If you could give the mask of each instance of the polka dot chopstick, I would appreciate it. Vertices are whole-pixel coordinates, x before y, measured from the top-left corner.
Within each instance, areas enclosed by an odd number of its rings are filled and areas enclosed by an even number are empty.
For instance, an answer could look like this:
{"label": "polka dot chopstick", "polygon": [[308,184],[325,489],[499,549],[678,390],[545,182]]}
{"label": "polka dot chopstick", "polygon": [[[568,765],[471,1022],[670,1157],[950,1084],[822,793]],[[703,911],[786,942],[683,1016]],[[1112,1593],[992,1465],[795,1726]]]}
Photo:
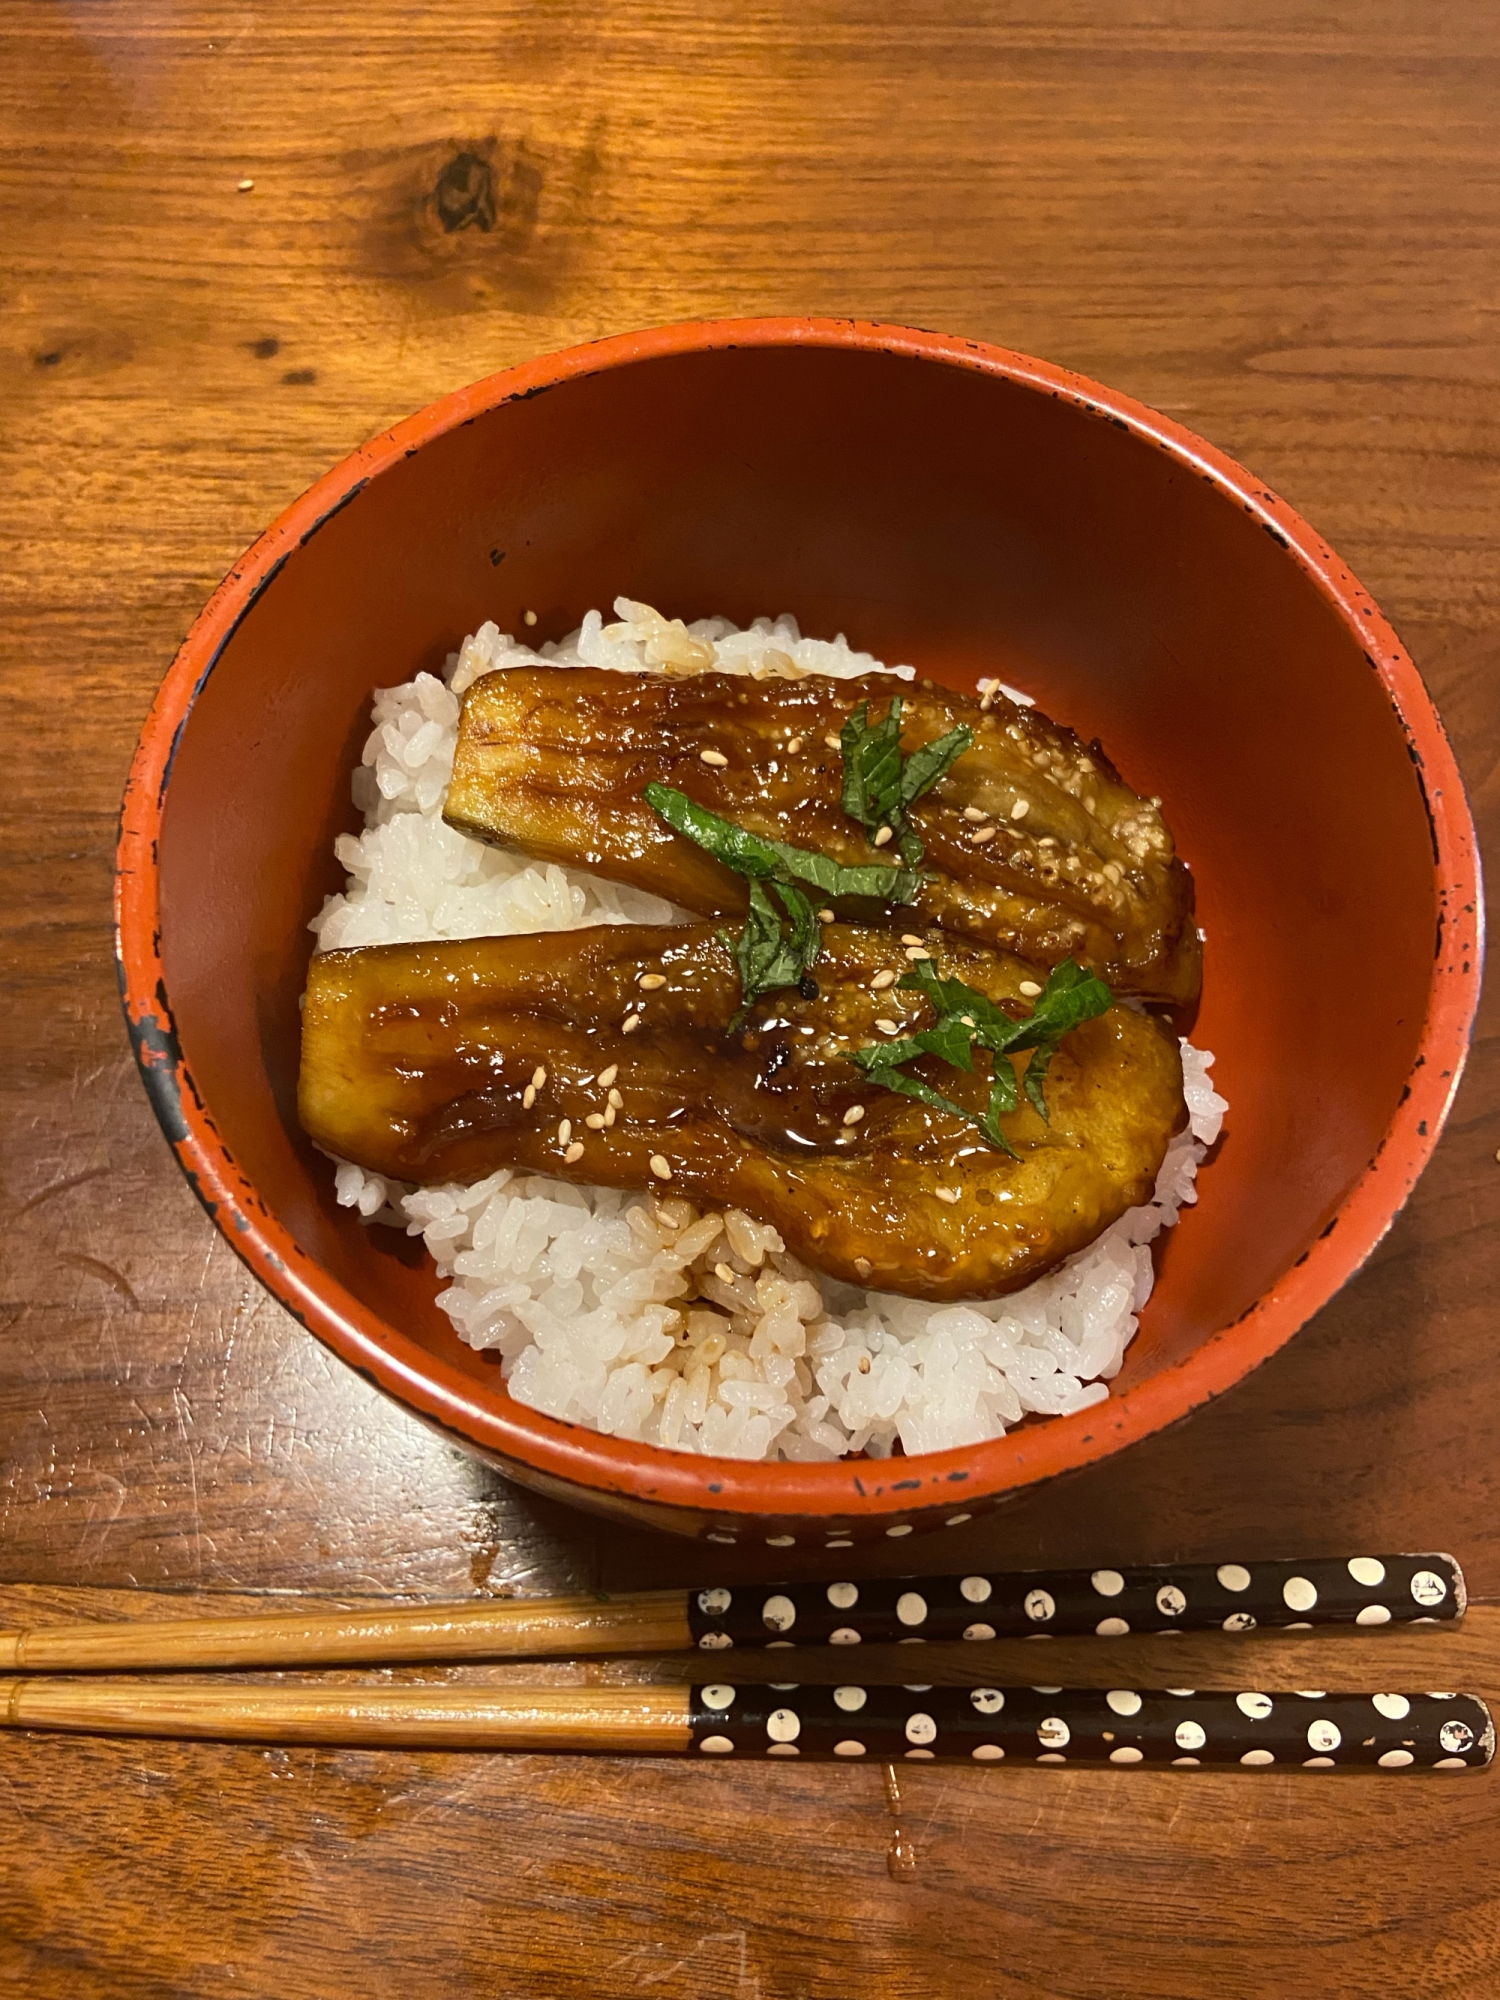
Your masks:
{"label": "polka dot chopstick", "polygon": [[664,1686],[558,1688],[216,1683],[60,1678],[0,1678],[0,1727],[79,1733],[278,1743],[787,1759],[956,1762],[983,1768],[1016,1764],[1332,1769],[1450,1773],[1484,1768],[1494,1753],[1494,1724],[1482,1701],[1462,1694],[1383,1694],[1096,1690],[860,1686],[804,1687]]}
{"label": "polka dot chopstick", "polygon": [[1187,1629],[1245,1632],[1262,1626],[1301,1631],[1320,1624],[1376,1627],[1396,1622],[1430,1622],[1461,1617],[1467,1600],[1461,1569],[1449,1555],[1428,1553],[1064,1571],[707,1588],[692,1594],[688,1619],[697,1647],[709,1651],[740,1645],[854,1644],[912,1639],[984,1641],[1011,1637],[1094,1634],[1104,1637]]}
{"label": "polka dot chopstick", "polygon": [[1065,1571],[727,1586],[584,1597],[387,1606],[330,1612],[293,1608],[257,1615],[63,1625],[0,1632],[0,1671],[124,1671],[303,1666],[655,1652],[911,1641],[1218,1629],[1229,1632],[1335,1624],[1367,1627],[1458,1618],[1466,1603],[1462,1572],[1450,1555],[1428,1553]]}
{"label": "polka dot chopstick", "polygon": [[1238,1693],[1177,1689],[1165,1691],[861,1686],[809,1687],[712,1685],[692,1689],[694,1748],[706,1755],[999,1763],[1284,1767],[1459,1771],[1484,1768],[1494,1755],[1495,1727],[1483,1702],[1464,1694]]}

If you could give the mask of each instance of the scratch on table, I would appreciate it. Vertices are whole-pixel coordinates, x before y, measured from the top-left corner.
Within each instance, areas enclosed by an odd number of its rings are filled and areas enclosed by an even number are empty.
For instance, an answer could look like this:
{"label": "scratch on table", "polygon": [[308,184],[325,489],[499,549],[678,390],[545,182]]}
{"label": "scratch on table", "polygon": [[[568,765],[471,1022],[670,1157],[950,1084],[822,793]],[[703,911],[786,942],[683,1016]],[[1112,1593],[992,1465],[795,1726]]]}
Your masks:
{"label": "scratch on table", "polygon": [[13,1223],[45,1203],[85,1183],[104,1176],[109,1172],[109,1168],[101,1165],[66,1177],[43,1188],[23,1202],[14,1212],[10,1219]]}

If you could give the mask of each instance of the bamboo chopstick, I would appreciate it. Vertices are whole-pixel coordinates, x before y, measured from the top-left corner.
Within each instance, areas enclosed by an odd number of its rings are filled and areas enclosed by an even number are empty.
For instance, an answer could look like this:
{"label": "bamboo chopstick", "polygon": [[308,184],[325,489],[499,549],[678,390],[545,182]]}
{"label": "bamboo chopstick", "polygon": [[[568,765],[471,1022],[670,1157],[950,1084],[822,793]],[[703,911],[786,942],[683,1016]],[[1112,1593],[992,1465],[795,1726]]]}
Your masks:
{"label": "bamboo chopstick", "polygon": [[767,1757],[843,1761],[948,1761],[990,1766],[1004,1762],[1133,1766],[1348,1769],[1455,1772],[1485,1768],[1494,1754],[1495,1728],[1485,1704],[1468,1695],[1096,1690],[1033,1688],[644,1686],[576,1689],[255,1686],[169,1682],[130,1683],[0,1677],[0,1726],[57,1731],[283,1743],[529,1751]]}
{"label": "bamboo chopstick", "polygon": [[1316,1625],[1376,1626],[1459,1618],[1467,1602],[1462,1572],[1451,1555],[1423,1553],[1226,1563],[725,1586],[592,1597],[410,1606],[347,1612],[66,1625],[0,1632],[0,1670],[76,1671],[305,1666],[731,1648],[735,1646],[851,1645],[916,1639],[985,1641],[1002,1637],[1196,1630],[1302,1629]]}

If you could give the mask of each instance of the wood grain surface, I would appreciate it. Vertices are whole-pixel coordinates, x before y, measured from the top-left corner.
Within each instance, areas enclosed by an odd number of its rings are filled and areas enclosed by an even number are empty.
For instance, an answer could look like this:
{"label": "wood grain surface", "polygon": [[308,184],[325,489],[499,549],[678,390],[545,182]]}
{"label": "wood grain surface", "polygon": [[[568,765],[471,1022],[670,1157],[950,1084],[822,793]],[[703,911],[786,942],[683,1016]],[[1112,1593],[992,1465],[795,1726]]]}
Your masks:
{"label": "wood grain surface", "polygon": [[[39,1604],[61,1617],[289,1590],[344,1599],[631,1588],[707,1578],[693,1548],[605,1528],[511,1489],[376,1397],[260,1293],[193,1203],[156,1132],[122,1036],[107,942],[114,816],[136,729],[181,634],[234,555],[315,476],[362,439],[456,384],[577,339],[703,313],[856,312],[991,339],[1088,371],[1183,419],[1260,472],[1331,537],[1396,623],[1444,710],[1486,837],[1500,824],[1500,133],[1500,16],[1484,2],[1055,0],[1055,4],[726,0],[291,8],[7,0],[0,21],[0,619],[6,698],[4,1193],[0,1200],[0,1624]],[[879,1773],[33,1738],[0,1743],[0,1988],[40,2000],[462,1996],[1079,1996],[1487,1996],[1500,1988],[1500,1852],[1495,1783],[1045,1771],[903,1773],[916,1874],[889,1881]],[[1429,1546],[1455,1550],[1485,1603],[1461,1632],[1260,1644],[1258,1681],[1500,1687],[1499,1046],[1491,1007],[1438,1158],[1372,1264],[1284,1353],[1191,1423],[921,1551],[933,1568]],[[1051,1678],[1156,1679],[1142,1642],[1046,1659]],[[775,1574],[778,1552],[730,1551],[723,1577]],[[1180,1639],[1173,1673],[1240,1671]],[[552,1679],[654,1672],[613,1662],[549,1670]]]}

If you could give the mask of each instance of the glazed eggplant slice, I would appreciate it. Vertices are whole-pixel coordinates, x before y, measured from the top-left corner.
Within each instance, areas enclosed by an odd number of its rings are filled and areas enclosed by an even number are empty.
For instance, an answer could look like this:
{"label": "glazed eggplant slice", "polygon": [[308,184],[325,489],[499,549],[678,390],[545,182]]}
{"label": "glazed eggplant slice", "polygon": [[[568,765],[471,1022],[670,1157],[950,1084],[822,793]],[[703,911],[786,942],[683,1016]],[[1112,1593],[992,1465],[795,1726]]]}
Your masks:
{"label": "glazed eggplant slice", "polygon": [[[973,739],[905,816],[921,848],[922,882],[911,907],[893,912],[900,924],[931,924],[1046,967],[1072,958],[1099,973],[1118,992],[1182,1003],[1197,996],[1201,962],[1191,883],[1158,808],[1125,786],[1100,749],[993,690],[982,702],[921,681],[911,686],[889,676],[755,680],[713,671],[685,676],[626,675],[594,668],[515,668],[485,674],[467,691],[445,818],[464,832],[631,882],[701,915],[735,915],[745,909],[745,883],[667,827],[642,795],[648,784],[665,785],[757,834],[825,854],[846,867],[901,859],[900,850],[845,810],[841,734],[863,702],[875,724],[901,696],[900,747],[908,758],[959,729]],[[892,913],[841,901],[839,914],[877,922]]]}
{"label": "glazed eggplant slice", "polygon": [[[1144,1012],[1113,1005],[1060,1038],[1045,1079],[1045,1121],[1024,1090],[1027,1055],[1015,1057],[1023,1086],[992,1144],[976,1126],[990,1100],[988,1056],[966,1071],[935,1054],[903,1057],[904,1071],[957,1107],[946,1109],[882,1084],[853,1054],[883,1044],[903,1046],[937,1019],[930,976],[959,981],[1010,1020],[1027,1018],[1041,975],[1021,961],[930,931],[926,946],[904,946],[893,931],[832,924],[824,930],[815,979],[764,997],[744,1013],[739,969],[720,928],[619,925],[512,937],[334,951],[313,959],[304,1013],[299,1112],[316,1144],[371,1171],[414,1183],[471,1182],[502,1166],[618,1188],[681,1192],[707,1206],[734,1206],[775,1225],[798,1258],[835,1278],[928,1300],[1000,1295],[1028,1283],[1148,1196],[1171,1134],[1185,1118],[1177,1041]],[[897,983],[922,967],[927,991]]]}

